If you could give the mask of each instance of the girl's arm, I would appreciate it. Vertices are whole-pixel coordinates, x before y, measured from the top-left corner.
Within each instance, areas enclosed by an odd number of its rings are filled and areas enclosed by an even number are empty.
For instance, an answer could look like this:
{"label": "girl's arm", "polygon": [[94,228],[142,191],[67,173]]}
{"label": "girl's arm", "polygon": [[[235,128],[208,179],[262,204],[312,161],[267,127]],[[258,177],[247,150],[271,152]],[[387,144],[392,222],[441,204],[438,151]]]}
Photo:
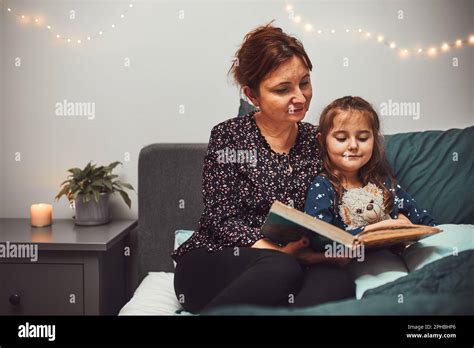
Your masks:
{"label": "girl's arm", "polygon": [[[333,208],[335,196],[334,190],[328,179],[325,177],[320,175],[314,179],[308,190],[305,203],[305,213],[325,222],[335,225],[336,215]],[[316,252],[310,248],[306,248],[298,251],[295,255],[301,263],[309,265],[319,263],[331,263],[343,266],[347,264],[350,260],[349,258],[337,257],[327,257],[324,252]]]}
{"label": "girl's arm", "polygon": [[395,218],[408,220],[413,224],[433,226],[436,225],[435,220],[429,214],[426,210],[419,206],[417,202],[412,198],[410,194],[405,191],[398,183],[395,187],[395,196],[393,216],[391,216]]}
{"label": "girl's arm", "polygon": [[320,175],[314,179],[309,188],[307,194],[305,204],[305,213],[318,219],[334,225],[335,217],[335,213],[333,207],[335,196],[334,190],[328,179]]}

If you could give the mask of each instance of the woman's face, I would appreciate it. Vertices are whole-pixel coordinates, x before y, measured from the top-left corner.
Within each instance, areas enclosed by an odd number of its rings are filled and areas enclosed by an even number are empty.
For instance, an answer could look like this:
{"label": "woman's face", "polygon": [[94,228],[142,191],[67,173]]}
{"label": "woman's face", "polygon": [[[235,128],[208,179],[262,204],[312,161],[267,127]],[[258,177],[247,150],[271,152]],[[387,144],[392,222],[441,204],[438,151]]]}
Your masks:
{"label": "woman's face", "polygon": [[312,96],[312,89],[309,70],[303,60],[296,55],[283,63],[263,80],[261,82],[259,88],[260,96],[253,98],[246,93],[254,104],[260,107],[262,113],[270,121],[276,124],[295,123],[302,120],[309,108]]}

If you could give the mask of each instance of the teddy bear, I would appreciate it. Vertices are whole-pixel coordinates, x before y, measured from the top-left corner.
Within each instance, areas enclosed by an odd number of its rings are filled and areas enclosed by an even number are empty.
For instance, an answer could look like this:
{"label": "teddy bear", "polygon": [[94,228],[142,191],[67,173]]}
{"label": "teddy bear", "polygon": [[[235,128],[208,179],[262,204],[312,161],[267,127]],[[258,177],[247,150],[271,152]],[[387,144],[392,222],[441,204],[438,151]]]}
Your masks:
{"label": "teddy bear", "polygon": [[385,211],[383,200],[383,190],[374,184],[370,183],[361,188],[348,189],[343,195],[342,199],[339,205],[339,214],[346,225],[348,230],[354,229],[381,221],[392,218]]}

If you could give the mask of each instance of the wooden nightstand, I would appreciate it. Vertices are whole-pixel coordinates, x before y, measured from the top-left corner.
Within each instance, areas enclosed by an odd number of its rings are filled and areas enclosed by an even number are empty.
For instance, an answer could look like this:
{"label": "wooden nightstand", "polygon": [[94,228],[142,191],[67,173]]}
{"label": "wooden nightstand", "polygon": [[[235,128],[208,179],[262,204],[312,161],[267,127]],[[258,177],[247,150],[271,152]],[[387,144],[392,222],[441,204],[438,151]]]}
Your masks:
{"label": "wooden nightstand", "polygon": [[[0,315],[116,315],[128,299],[126,286],[126,273],[128,234],[138,225],[136,220],[117,220],[104,225],[90,227],[76,226],[71,219],[56,219],[51,226],[43,228],[30,227],[30,219],[0,219]],[[34,251],[37,247],[37,259],[35,262]]]}

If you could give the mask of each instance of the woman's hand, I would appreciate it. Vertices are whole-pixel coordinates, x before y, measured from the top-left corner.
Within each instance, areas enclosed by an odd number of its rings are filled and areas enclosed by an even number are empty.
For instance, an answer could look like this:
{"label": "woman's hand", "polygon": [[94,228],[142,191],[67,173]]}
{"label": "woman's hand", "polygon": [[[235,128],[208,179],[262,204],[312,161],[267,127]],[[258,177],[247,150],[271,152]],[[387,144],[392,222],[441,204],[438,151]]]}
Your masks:
{"label": "woman's hand", "polygon": [[302,237],[301,239],[293,242],[291,242],[286,245],[282,247],[275,244],[271,242],[266,238],[260,239],[251,246],[252,248],[267,249],[275,250],[283,252],[294,256],[296,252],[308,246],[309,245],[309,241],[307,237]]}
{"label": "woman's hand", "polygon": [[335,264],[342,267],[348,264],[351,260],[350,258],[342,257],[327,257],[324,252],[317,252],[309,248],[305,248],[298,251],[295,256],[302,264],[307,265],[311,265],[319,263],[324,263]]}
{"label": "woman's hand", "polygon": [[255,248],[266,249],[270,249],[280,251],[292,255],[297,258],[300,263],[306,265],[311,265],[319,263],[329,263],[336,264],[340,266],[345,266],[350,260],[350,258],[334,257],[329,257],[325,256],[323,252],[317,252],[308,247],[309,241],[307,237],[302,237],[300,240],[293,242],[288,243],[286,246],[281,247],[273,243],[266,239],[261,239],[254,243],[251,247]]}

